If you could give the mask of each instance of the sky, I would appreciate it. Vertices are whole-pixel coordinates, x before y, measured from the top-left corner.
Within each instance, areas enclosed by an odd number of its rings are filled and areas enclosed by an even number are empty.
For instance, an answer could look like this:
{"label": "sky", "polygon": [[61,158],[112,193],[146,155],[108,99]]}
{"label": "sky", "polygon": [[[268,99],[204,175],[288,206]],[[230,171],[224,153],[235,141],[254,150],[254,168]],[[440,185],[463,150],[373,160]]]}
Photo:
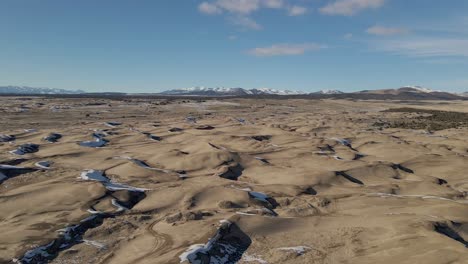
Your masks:
{"label": "sky", "polygon": [[312,92],[324,89],[337,89],[348,92],[369,89],[396,88],[407,85],[417,85],[450,92],[468,91],[468,0],[431,1],[427,0],[186,0],[0,0],[0,86],[9,85],[71,89],[80,89],[91,92],[153,92],[195,86],[287,89]]}

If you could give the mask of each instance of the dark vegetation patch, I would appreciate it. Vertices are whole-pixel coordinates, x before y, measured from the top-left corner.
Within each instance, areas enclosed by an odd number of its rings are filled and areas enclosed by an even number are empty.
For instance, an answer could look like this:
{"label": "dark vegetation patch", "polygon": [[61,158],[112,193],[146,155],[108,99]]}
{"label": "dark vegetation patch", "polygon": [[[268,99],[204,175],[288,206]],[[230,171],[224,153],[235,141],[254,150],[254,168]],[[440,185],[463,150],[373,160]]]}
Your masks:
{"label": "dark vegetation patch", "polygon": [[464,226],[462,225],[464,224],[451,221],[450,222],[440,223],[439,222],[435,223],[434,224],[434,230],[437,232],[465,245],[468,249],[468,241],[467,241],[456,231]]}
{"label": "dark vegetation patch", "polygon": [[360,159],[365,157],[365,155],[357,153],[356,153],[353,159],[354,160],[360,160]]}
{"label": "dark vegetation patch", "polygon": [[414,171],[408,168],[403,166],[400,164],[392,164],[391,167],[396,170],[397,169],[399,169],[403,171],[408,173],[412,173],[413,175]]}
{"label": "dark vegetation patch", "polygon": [[4,181],[10,178],[12,178],[20,175],[29,173],[37,171],[37,169],[33,168],[12,167],[10,167],[7,165],[0,165],[0,184]]}
{"label": "dark vegetation patch", "polygon": [[17,155],[24,155],[30,153],[34,153],[39,151],[39,145],[30,143],[26,143],[28,144],[23,144],[18,147],[17,149],[12,152],[13,153]]}
{"label": "dark vegetation patch", "polygon": [[161,141],[162,139],[161,137],[154,135],[148,132],[142,132],[142,134],[143,134],[149,138],[150,139],[157,141]]}
{"label": "dark vegetation patch", "polygon": [[44,138],[44,140],[50,142],[50,143],[54,143],[58,142],[59,139],[62,138],[62,135],[57,133],[50,133],[49,135]]}
{"label": "dark vegetation patch", "polygon": [[361,185],[364,185],[364,183],[358,179],[353,177],[347,173],[343,171],[336,171],[335,174],[337,176],[341,176],[346,179],[350,181],[351,182]]}
{"label": "dark vegetation patch", "polygon": [[[19,263],[28,264],[36,264],[49,263],[59,255],[59,253],[72,247],[77,244],[83,243],[83,236],[90,230],[99,227],[104,223],[105,219],[118,217],[123,212],[118,212],[114,213],[100,213],[93,214],[82,220],[76,224],[70,225],[60,230],[58,237],[47,244],[32,249],[25,252],[23,256],[19,258]],[[96,203],[109,196],[116,199],[116,203],[129,209],[131,209],[138,203],[146,197],[145,192],[121,190],[122,191],[109,191],[103,196],[96,200]],[[92,210],[96,211],[94,206],[90,206]]]}
{"label": "dark vegetation patch", "polygon": [[437,131],[451,128],[468,127],[468,113],[449,111],[445,111],[421,109],[410,108],[404,107],[406,108],[398,108],[385,110],[381,112],[402,113],[408,113],[416,115],[406,116],[393,120],[384,121],[380,120],[372,125],[381,128],[393,128],[416,129],[424,129],[430,131]]}
{"label": "dark vegetation patch", "polygon": [[13,141],[17,138],[13,135],[6,135],[0,134],[0,142],[8,142]]}
{"label": "dark vegetation patch", "polygon": [[215,127],[208,125],[203,125],[196,127],[196,129],[201,130],[211,130],[215,128]]}
{"label": "dark vegetation patch", "polygon": [[215,236],[209,242],[211,246],[206,250],[201,250],[195,253],[195,256],[190,263],[238,263],[241,259],[243,254],[250,246],[252,242],[248,235],[243,232],[235,223],[223,225],[219,228]]}
{"label": "dark vegetation patch", "polygon": [[273,137],[270,135],[255,135],[257,136],[252,136],[251,138],[257,141],[264,141],[269,140]]}
{"label": "dark vegetation patch", "polygon": [[169,132],[181,132],[184,130],[181,128],[174,127],[174,128],[169,129]]}
{"label": "dark vegetation patch", "polygon": [[244,169],[240,164],[236,163],[229,165],[225,165],[220,168],[218,173],[217,174],[219,177],[231,180],[236,180],[241,176]]}

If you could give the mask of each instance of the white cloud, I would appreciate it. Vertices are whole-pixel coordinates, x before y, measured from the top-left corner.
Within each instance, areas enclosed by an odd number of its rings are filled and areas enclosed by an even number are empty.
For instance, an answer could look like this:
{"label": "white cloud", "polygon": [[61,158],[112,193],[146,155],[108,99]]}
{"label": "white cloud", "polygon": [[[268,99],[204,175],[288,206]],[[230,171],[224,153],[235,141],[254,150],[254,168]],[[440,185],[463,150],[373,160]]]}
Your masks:
{"label": "white cloud", "polygon": [[232,35],[228,36],[228,39],[234,41],[235,39],[236,41],[238,37],[235,35]]}
{"label": "white cloud", "polygon": [[379,50],[415,57],[468,57],[468,39],[452,38],[434,38],[436,37],[429,38],[419,37],[417,38],[402,39],[396,40],[379,41],[371,43]]}
{"label": "white cloud", "polygon": [[252,49],[247,53],[259,57],[283,56],[301,55],[308,51],[318,50],[324,47],[314,43],[307,43],[305,44],[276,44],[271,46],[265,47],[260,47]]}
{"label": "white cloud", "polygon": [[322,14],[333,15],[340,15],[351,16],[357,14],[357,13],[366,9],[376,9],[381,7],[385,4],[385,0],[336,0],[336,1],[325,6],[319,9]]}
{"label": "white cloud", "polygon": [[307,11],[307,9],[308,8],[296,5],[294,5],[292,6],[288,7],[288,14],[291,16],[297,16],[304,15]]}
{"label": "white cloud", "polygon": [[246,29],[257,30],[261,30],[262,28],[262,26],[252,19],[249,17],[240,15],[238,16],[230,17],[229,20],[232,24],[239,26]]}
{"label": "white cloud", "polygon": [[372,35],[383,36],[387,36],[396,35],[405,34],[409,33],[409,30],[405,28],[388,27],[380,26],[376,26],[378,25],[371,27],[366,30],[367,33]]}
{"label": "white cloud", "polygon": [[217,0],[210,3],[206,2],[202,3],[199,7],[202,5],[210,9],[214,9],[212,7],[229,12],[237,14],[246,15],[250,14],[262,8],[266,8],[277,9],[283,8],[284,4],[284,0]]}
{"label": "white cloud", "polygon": [[282,8],[284,5],[284,1],[282,0],[263,0],[262,3],[265,7],[270,8]]}
{"label": "white cloud", "polygon": [[202,2],[198,7],[199,11],[202,13],[210,15],[219,14],[223,13],[222,12],[222,10],[220,8],[213,4],[206,2]]}
{"label": "white cloud", "polygon": [[251,18],[252,13],[256,12],[262,9],[280,9],[286,11],[288,15],[293,16],[303,15],[307,12],[307,8],[300,6],[287,4],[288,0],[213,0],[202,2],[198,7],[198,9],[201,13],[209,15],[216,15],[224,13],[228,14],[228,19],[234,24],[244,28],[258,30],[263,27]]}
{"label": "white cloud", "polygon": [[215,5],[229,12],[241,14],[245,15],[257,10],[260,8],[260,0],[219,0],[213,3]]}

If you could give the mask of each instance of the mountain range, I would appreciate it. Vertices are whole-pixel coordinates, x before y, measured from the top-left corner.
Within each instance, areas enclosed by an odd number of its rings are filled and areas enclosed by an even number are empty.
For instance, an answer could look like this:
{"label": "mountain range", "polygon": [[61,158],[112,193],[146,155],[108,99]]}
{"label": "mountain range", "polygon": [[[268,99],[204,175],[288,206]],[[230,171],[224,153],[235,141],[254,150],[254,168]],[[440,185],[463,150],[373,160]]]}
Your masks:
{"label": "mountain range", "polygon": [[193,87],[189,88],[186,88],[170,90],[161,92],[161,94],[170,95],[193,95],[216,96],[232,96],[255,95],[299,95],[304,93],[299,91],[283,90],[279,90],[267,88],[250,89],[238,88],[231,88],[219,87],[215,88],[199,87]]}
{"label": "mountain range", "polygon": [[365,90],[357,92],[347,93],[337,90],[323,90],[316,92],[308,93],[308,92],[285,90],[278,90],[266,88],[255,89],[233,88],[223,88],[225,87],[215,88],[197,87],[177,89],[165,91],[159,94],[163,95],[206,96],[225,96],[274,95],[301,96],[311,96],[340,97],[338,98],[347,97],[356,98],[360,97],[367,98],[392,98],[399,97],[419,99],[426,99],[430,98],[435,99],[456,99],[464,95],[444,92],[418,86],[406,86],[396,89]]}
{"label": "mountain range", "polygon": [[0,86],[0,94],[76,94],[85,93],[84,91],[80,90],[67,90],[63,89],[47,88],[36,88],[24,86]]}
{"label": "mountain range", "polygon": [[[325,90],[309,93],[301,91],[281,90],[266,88],[247,89],[238,87],[234,88],[219,87],[215,88],[201,87],[195,87],[169,90],[158,93],[152,93],[147,95],[168,96],[199,96],[214,97],[237,96],[275,96],[298,97],[334,98],[377,99],[398,99],[402,100],[413,99],[438,99],[443,100],[447,99],[452,100],[468,98],[468,92],[460,93],[457,94],[434,90],[418,86],[406,86],[396,89],[362,90],[362,91],[347,93],[337,90]],[[28,94],[61,95],[90,94],[80,90],[72,90],[45,88],[36,88],[24,86],[0,86],[0,94]],[[138,96],[138,94],[115,93],[122,96],[128,95]],[[94,93],[94,95],[105,95],[110,93]]]}

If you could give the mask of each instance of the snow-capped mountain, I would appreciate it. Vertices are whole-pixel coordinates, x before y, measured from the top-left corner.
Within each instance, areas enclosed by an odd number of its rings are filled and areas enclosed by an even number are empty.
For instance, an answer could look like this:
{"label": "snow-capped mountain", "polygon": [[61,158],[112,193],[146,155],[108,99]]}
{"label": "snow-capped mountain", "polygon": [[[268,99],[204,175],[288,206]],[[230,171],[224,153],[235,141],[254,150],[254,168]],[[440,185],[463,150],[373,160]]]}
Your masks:
{"label": "snow-capped mountain", "polygon": [[54,88],[36,88],[24,86],[0,86],[0,94],[76,94],[85,93],[84,91],[78,90],[52,89]]}
{"label": "snow-capped mountain", "polygon": [[305,92],[288,90],[280,90],[268,88],[258,88],[256,89],[246,90],[253,93],[254,94],[264,94],[281,95],[293,95],[306,94]]}
{"label": "snow-capped mountain", "polygon": [[249,94],[242,88],[232,88],[218,87],[214,88],[202,87],[189,87],[191,88],[186,88],[169,90],[161,92],[161,94],[172,95],[216,95],[220,96],[235,95],[244,95]]}
{"label": "snow-capped mountain", "polygon": [[345,93],[339,90],[323,89],[325,90],[321,90],[317,92],[314,93],[316,94],[341,94]]}
{"label": "snow-capped mountain", "polygon": [[406,86],[396,89],[386,89],[370,90],[366,90],[358,92],[356,93],[376,94],[385,94],[398,95],[404,93],[414,93],[423,94],[440,93],[444,93],[444,92],[427,88],[426,88],[419,86]]}
{"label": "snow-capped mountain", "polygon": [[402,91],[413,92],[419,92],[428,93],[439,92],[443,92],[441,91],[432,89],[419,86],[405,86],[398,89]]}
{"label": "snow-capped mountain", "polygon": [[218,87],[214,88],[202,87],[193,87],[189,88],[175,89],[161,92],[161,94],[170,95],[177,95],[210,96],[230,96],[253,95],[291,95],[306,94],[303,92],[287,90],[281,90],[266,88],[247,89],[241,88],[234,88]]}

